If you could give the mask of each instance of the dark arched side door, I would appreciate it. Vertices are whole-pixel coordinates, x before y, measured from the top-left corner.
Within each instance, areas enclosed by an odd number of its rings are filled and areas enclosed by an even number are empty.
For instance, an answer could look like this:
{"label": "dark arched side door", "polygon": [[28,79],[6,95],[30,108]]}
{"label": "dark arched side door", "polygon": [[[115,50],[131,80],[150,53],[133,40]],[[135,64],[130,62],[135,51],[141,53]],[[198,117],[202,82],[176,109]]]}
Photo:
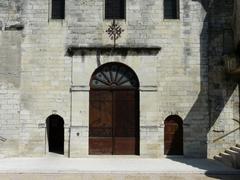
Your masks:
{"label": "dark arched side door", "polygon": [[91,89],[90,92],[90,107],[89,140],[89,154],[99,154],[122,155],[138,155],[139,153],[139,85],[137,77],[135,73],[130,68],[123,64],[119,63],[108,63],[101,66],[93,73],[90,84]]}
{"label": "dark arched side door", "polygon": [[49,152],[51,152],[59,154],[64,154],[64,121],[60,116],[56,115],[52,115],[48,117],[46,121],[47,125],[47,133],[49,149]]}
{"label": "dark arched side door", "polygon": [[165,121],[164,132],[164,154],[167,155],[183,155],[183,124],[182,119],[178,116],[174,115],[170,115]]}

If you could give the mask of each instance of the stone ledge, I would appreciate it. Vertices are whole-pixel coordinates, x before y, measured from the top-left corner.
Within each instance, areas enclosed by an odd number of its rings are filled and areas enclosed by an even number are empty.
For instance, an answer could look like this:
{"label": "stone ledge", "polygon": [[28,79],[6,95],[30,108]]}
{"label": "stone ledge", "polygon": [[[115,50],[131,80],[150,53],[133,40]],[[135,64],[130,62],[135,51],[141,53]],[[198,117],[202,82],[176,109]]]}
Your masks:
{"label": "stone ledge", "polygon": [[[82,92],[80,91],[85,92],[83,91],[87,92],[90,91],[90,87],[88,86],[83,86],[73,85],[75,86],[71,86],[70,91],[71,92]],[[158,87],[156,86],[141,86],[139,89],[139,91],[144,92],[154,92],[158,91]]]}
{"label": "stone ledge", "polygon": [[71,56],[77,55],[96,54],[96,53],[99,54],[118,55],[123,55],[125,56],[132,53],[132,54],[141,55],[157,55],[161,49],[161,47],[155,46],[130,46],[132,45],[126,46],[117,46],[115,47],[111,45],[107,45],[105,46],[78,46],[80,47],[74,46],[70,46],[67,48],[67,52],[66,55]]}

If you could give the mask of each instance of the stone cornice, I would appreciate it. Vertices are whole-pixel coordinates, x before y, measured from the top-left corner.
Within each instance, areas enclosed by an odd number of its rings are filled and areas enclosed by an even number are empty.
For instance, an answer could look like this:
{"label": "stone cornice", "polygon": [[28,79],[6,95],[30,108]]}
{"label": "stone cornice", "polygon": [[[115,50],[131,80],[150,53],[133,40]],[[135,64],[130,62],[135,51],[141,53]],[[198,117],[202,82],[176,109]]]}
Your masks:
{"label": "stone cornice", "polygon": [[113,55],[125,55],[129,54],[140,55],[157,55],[161,49],[161,47],[153,46],[132,46],[128,45],[130,46],[115,46],[117,47],[109,46],[69,46],[67,49],[67,55],[70,56],[74,56],[86,54],[91,54],[95,53]]}

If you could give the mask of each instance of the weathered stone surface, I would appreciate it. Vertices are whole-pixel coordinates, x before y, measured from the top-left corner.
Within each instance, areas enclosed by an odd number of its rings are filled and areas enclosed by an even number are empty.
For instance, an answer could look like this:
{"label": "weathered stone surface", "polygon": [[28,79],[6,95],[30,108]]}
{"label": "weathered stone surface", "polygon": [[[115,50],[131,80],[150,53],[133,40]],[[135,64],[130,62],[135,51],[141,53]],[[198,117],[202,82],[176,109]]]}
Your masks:
{"label": "weathered stone surface", "polygon": [[[208,74],[209,82],[208,86],[209,90],[209,120],[208,147],[208,156],[212,157],[213,154],[218,154],[221,149],[223,151],[239,141],[239,128],[238,130],[239,124],[239,107],[238,109],[239,100],[238,83],[232,79],[228,77],[226,73],[224,60],[225,56],[223,55],[229,55],[234,53],[233,43],[232,22],[232,18],[234,6],[234,1],[227,1],[223,0],[221,1],[212,1],[209,8],[209,42],[208,46],[209,66],[209,76]],[[232,43],[232,47],[233,48],[229,49],[228,43]],[[231,36],[230,40],[226,35]]]}
{"label": "weathered stone surface", "polygon": [[[48,152],[46,130],[38,124],[44,124],[49,115],[56,114],[62,116],[65,122],[65,156],[78,157],[88,155],[89,96],[89,81],[94,70],[102,64],[109,62],[121,62],[132,68],[136,73],[140,82],[140,156],[153,157],[160,157],[164,155],[164,120],[170,115],[175,114],[180,116],[184,122],[184,155],[192,157],[211,157],[238,142],[239,130],[234,130],[240,126],[234,119],[239,119],[238,105],[239,101],[237,83],[226,78],[224,70],[224,53],[231,53],[234,34],[230,33],[233,9],[233,0],[213,0],[208,6],[208,1],[192,0],[180,0],[180,19],[174,20],[167,20],[163,18],[163,0],[128,0],[126,7],[126,20],[117,21],[124,30],[121,37],[117,42],[117,46],[126,47],[160,47],[158,52],[146,51],[139,52],[131,51],[127,53],[100,53],[95,50],[69,55],[66,50],[70,47],[104,47],[114,45],[105,31],[112,21],[104,19],[104,0],[66,0],[66,20],[52,20],[50,13],[50,0],[0,0],[0,58],[0,136],[8,140],[0,142],[0,156],[43,156]],[[12,28],[20,25],[25,27],[21,30]],[[69,90],[74,87],[78,87],[73,91]]]}
{"label": "weathered stone surface", "polygon": [[234,2],[234,7],[233,22],[234,38],[235,42],[235,46],[238,46],[240,42],[239,43],[240,39],[240,2],[236,0]]}

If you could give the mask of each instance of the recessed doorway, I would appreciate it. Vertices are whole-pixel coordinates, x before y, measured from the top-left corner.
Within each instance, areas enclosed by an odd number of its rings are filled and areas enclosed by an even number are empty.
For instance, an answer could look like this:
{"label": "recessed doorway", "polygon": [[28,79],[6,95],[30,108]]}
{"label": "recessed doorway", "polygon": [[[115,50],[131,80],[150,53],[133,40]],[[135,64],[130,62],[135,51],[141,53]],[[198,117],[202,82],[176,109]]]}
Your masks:
{"label": "recessed doorway", "polygon": [[48,117],[46,121],[47,126],[47,130],[48,144],[49,152],[51,152],[59,154],[64,154],[64,119],[57,115],[52,115]]}
{"label": "recessed doorway", "polygon": [[90,109],[89,140],[89,154],[102,155],[100,154],[117,155],[139,155],[139,84],[138,79],[134,71],[127,66],[121,63],[108,63],[101,66],[93,73],[90,84],[91,89],[90,92]]}
{"label": "recessed doorway", "polygon": [[164,154],[167,155],[183,155],[183,122],[181,118],[179,116],[175,115],[172,115],[166,118],[164,125],[165,123],[164,130]]}

